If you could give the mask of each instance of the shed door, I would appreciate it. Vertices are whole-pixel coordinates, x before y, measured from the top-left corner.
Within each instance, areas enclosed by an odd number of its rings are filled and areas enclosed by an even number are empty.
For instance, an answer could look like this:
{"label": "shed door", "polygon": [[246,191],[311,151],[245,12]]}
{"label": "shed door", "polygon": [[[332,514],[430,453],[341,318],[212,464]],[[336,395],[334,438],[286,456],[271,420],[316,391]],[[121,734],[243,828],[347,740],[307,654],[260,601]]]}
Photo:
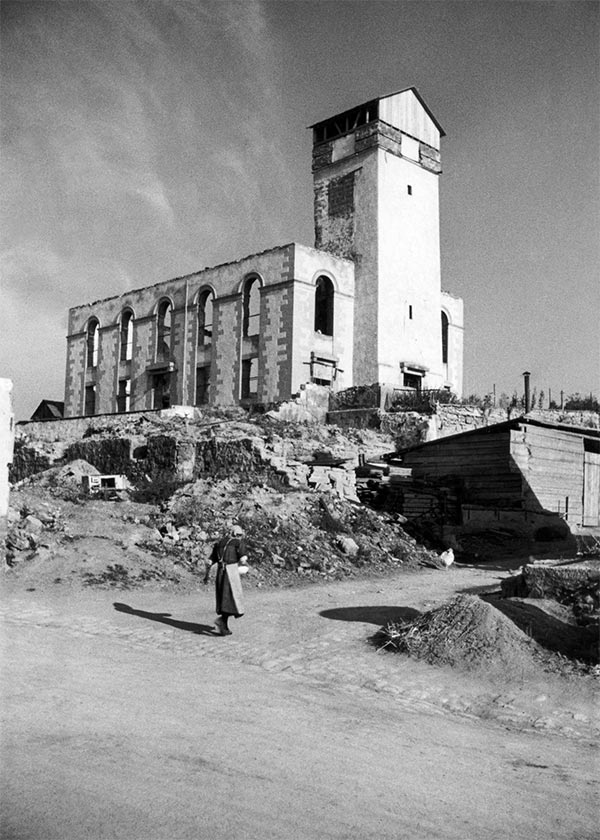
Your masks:
{"label": "shed door", "polygon": [[583,502],[583,526],[596,526],[600,525],[600,453],[584,451],[584,479]]}

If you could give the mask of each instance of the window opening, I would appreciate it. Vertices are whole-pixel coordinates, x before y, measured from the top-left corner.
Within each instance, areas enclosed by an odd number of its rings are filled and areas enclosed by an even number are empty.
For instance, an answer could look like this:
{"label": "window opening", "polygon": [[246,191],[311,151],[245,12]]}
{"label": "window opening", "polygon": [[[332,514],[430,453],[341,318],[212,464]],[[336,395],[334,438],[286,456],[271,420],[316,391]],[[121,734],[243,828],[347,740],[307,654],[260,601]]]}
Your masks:
{"label": "window opening", "polygon": [[87,368],[96,368],[98,363],[99,343],[99,324],[97,320],[94,319],[89,322],[87,330]]}
{"label": "window opening", "polygon": [[85,403],[84,412],[85,416],[90,416],[95,415],[96,411],[96,385],[89,385],[85,387]]}
{"label": "window opening", "polygon": [[123,313],[121,320],[120,341],[120,361],[128,361],[132,359],[133,339],[133,314],[130,310]]}
{"label": "window opening", "polygon": [[171,407],[170,384],[170,375],[167,373],[153,374],[152,384],[154,393],[153,406],[154,409],[163,409]]}
{"label": "window opening", "polygon": [[421,390],[421,384],[422,380],[420,376],[413,374],[404,373],[403,378],[403,384],[405,388],[415,389],[419,394]]}
{"label": "window opening", "polygon": [[171,351],[171,334],[172,312],[172,307],[170,301],[163,301],[159,307],[158,314],[157,361],[166,361],[170,359]]}
{"label": "window opening", "polygon": [[441,316],[441,328],[442,350],[442,363],[447,365],[448,361],[448,318],[445,312],[442,311]]}
{"label": "window opening", "polygon": [[251,277],[245,283],[243,295],[243,337],[252,337],[259,334],[260,322],[260,282],[258,277]]}
{"label": "window opening", "polygon": [[213,292],[207,291],[200,296],[198,304],[198,346],[206,346],[212,344],[213,316]]}
{"label": "window opening", "polygon": [[412,185],[407,185],[407,189],[408,195],[412,195]]}
{"label": "window opening", "polygon": [[131,411],[130,410],[131,379],[127,378],[119,380],[117,399],[117,409],[118,413],[123,413]]}
{"label": "window opening", "polygon": [[208,404],[209,388],[209,380],[210,368],[207,366],[203,366],[196,369],[196,394],[195,405],[198,406]]}
{"label": "window opening", "polygon": [[315,294],[315,310],[314,327],[315,331],[327,336],[333,336],[334,318],[334,287],[332,282],[327,276],[320,276],[317,280]]}
{"label": "window opening", "polygon": [[378,118],[379,108],[379,104],[378,100],[373,100],[368,102],[326,120],[313,126],[313,139],[314,143],[319,143],[327,140],[331,140],[370,122]]}
{"label": "window opening", "polygon": [[329,216],[334,217],[346,216],[354,210],[354,172],[351,172],[346,175],[335,178],[330,181],[328,185],[328,212]]}
{"label": "window opening", "polygon": [[252,399],[257,397],[258,389],[258,358],[253,358],[242,361],[242,372],[241,399]]}
{"label": "window opening", "polygon": [[413,309],[412,305],[409,305],[409,319],[412,320],[413,316]]}

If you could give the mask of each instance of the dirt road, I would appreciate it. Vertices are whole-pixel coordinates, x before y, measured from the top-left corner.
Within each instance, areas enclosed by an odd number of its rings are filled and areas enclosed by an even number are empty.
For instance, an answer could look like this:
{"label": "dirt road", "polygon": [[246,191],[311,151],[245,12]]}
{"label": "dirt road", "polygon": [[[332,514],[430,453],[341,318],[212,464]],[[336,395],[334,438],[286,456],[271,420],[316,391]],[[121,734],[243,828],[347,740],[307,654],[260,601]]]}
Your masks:
{"label": "dirt road", "polygon": [[454,567],[448,573],[432,571],[382,580],[364,580],[281,591],[247,591],[247,615],[234,625],[232,638],[212,636],[212,587],[191,595],[145,590],[131,592],[67,590],[40,592],[11,588],[2,597],[2,837],[6,840],[134,840],[317,839],[356,840],[531,838],[584,840],[595,835],[597,813],[593,780],[598,768],[590,686],[522,674],[495,674],[485,681],[375,651],[365,640],[389,617],[440,603],[456,591],[493,584],[499,573]]}

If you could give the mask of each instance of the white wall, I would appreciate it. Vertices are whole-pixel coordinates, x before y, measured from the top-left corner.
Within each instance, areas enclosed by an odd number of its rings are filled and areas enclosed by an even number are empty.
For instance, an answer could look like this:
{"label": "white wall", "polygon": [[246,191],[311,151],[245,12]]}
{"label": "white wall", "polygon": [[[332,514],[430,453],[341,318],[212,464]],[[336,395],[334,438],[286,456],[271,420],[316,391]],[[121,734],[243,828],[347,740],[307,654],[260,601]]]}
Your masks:
{"label": "white wall", "polygon": [[441,387],[443,383],[441,356],[441,314],[439,208],[439,177],[412,161],[378,149],[378,189],[379,237],[378,260],[379,288],[378,314],[379,328],[378,343],[379,381],[401,385],[400,362],[411,362],[429,368],[424,387]]}

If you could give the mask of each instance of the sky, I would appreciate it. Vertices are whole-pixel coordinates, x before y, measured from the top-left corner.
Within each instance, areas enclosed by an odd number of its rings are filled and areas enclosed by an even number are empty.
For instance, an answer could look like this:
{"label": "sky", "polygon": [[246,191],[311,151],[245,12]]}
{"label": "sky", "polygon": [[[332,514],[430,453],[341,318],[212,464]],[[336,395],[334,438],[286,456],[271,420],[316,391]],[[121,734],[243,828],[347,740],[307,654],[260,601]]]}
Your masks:
{"label": "sky", "polygon": [[310,125],[362,102],[415,85],[446,132],[442,147],[441,206],[442,288],[465,299],[465,393],[522,392],[522,371],[529,370],[537,391],[600,394],[600,195],[599,2],[439,0],[306,0],[193,0],[38,2],[1,0],[1,171],[0,376],[13,379],[16,418],[27,420],[42,398],[63,400],[68,309],[290,242],[313,245]]}

